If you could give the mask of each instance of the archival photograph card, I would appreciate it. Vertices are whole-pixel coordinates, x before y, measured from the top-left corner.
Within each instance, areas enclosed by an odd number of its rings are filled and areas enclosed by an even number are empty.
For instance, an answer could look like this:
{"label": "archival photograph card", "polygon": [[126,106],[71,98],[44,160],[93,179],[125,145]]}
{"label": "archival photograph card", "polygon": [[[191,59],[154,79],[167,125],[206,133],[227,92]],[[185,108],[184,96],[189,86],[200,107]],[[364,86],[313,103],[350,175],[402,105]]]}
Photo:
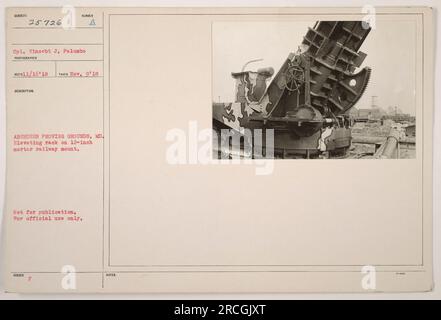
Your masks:
{"label": "archival photograph card", "polygon": [[6,9],[6,65],[7,145],[6,202],[3,227],[3,277],[8,293],[72,292],[272,293],[281,292],[423,292],[432,290],[432,136],[433,95],[433,10],[420,7],[304,8],[100,8],[67,6],[48,8],[15,7]]}

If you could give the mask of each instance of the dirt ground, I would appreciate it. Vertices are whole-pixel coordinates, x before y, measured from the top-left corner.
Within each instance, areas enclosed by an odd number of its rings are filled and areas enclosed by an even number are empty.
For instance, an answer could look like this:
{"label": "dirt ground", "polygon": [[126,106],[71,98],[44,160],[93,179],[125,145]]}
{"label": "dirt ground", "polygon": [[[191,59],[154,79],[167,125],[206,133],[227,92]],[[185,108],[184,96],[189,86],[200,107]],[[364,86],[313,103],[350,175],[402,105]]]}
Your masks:
{"label": "dirt ground", "polygon": [[[395,122],[386,120],[387,121],[379,122],[356,123],[352,128],[352,134],[353,138],[367,138],[371,139],[380,138],[378,139],[381,143],[383,137],[385,141],[386,137],[387,138],[392,127],[396,127],[398,125]],[[354,158],[359,158],[372,156],[375,152],[376,148],[375,144],[369,144],[355,143],[353,142],[351,148],[349,152],[349,157]],[[416,157],[415,149],[415,145],[404,144],[400,144],[400,150],[399,154],[401,159],[411,159]],[[404,132],[403,135],[404,138]]]}

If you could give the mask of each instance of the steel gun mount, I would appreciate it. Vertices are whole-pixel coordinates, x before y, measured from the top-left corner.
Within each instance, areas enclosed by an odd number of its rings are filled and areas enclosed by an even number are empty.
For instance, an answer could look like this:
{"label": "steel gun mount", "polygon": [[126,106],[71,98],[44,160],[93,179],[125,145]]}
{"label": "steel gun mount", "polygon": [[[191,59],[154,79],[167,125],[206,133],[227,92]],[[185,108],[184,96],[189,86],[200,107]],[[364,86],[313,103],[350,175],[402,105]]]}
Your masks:
{"label": "steel gun mount", "polygon": [[277,157],[315,157],[321,155],[331,156],[344,154],[351,144],[351,124],[347,111],[355,105],[367,87],[371,72],[367,66],[355,74],[367,55],[359,50],[371,28],[362,21],[318,21],[313,28],[309,28],[298,51],[290,54],[267,88],[266,81],[274,75],[273,68],[265,68],[254,71],[243,71],[231,74],[236,80],[236,92],[235,103],[213,103],[213,124],[216,129],[231,128],[240,133],[246,129],[267,128],[274,129],[274,148]]}

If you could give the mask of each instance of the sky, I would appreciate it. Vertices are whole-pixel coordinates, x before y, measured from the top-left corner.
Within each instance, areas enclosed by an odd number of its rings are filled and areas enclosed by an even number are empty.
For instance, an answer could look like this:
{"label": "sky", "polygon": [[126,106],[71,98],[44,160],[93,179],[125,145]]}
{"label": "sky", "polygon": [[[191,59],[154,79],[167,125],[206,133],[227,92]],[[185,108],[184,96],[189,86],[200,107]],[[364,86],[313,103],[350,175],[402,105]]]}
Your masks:
{"label": "sky", "polygon": [[[231,73],[241,71],[242,67],[247,61],[255,59],[263,59],[263,61],[250,64],[246,69],[255,71],[259,68],[272,66],[277,71],[290,52],[296,52],[308,28],[313,26],[316,21],[294,21],[213,22],[213,101],[230,102],[234,100],[234,83]],[[376,22],[376,28],[371,31],[360,49],[368,55],[361,67],[367,66],[371,67],[372,71],[370,82],[363,96],[356,105],[357,108],[371,108],[372,96],[377,96],[376,100],[378,105],[387,110],[388,107],[397,107],[406,113],[415,114],[416,50],[416,23],[412,20],[402,20],[391,21],[384,20]]]}

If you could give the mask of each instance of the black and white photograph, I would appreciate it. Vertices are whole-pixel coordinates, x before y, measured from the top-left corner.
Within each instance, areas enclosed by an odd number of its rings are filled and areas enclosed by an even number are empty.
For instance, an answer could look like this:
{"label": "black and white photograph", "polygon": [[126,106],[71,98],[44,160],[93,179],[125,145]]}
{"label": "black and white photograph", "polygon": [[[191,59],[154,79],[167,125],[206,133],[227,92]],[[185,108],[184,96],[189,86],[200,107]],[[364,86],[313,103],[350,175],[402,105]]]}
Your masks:
{"label": "black and white photograph", "polygon": [[274,21],[216,22],[212,24],[213,80],[213,128],[215,133],[213,141],[213,156],[222,159],[237,157],[249,158],[304,159],[414,159],[416,139],[416,67],[417,51],[416,25],[413,20],[397,20],[365,21]]}

